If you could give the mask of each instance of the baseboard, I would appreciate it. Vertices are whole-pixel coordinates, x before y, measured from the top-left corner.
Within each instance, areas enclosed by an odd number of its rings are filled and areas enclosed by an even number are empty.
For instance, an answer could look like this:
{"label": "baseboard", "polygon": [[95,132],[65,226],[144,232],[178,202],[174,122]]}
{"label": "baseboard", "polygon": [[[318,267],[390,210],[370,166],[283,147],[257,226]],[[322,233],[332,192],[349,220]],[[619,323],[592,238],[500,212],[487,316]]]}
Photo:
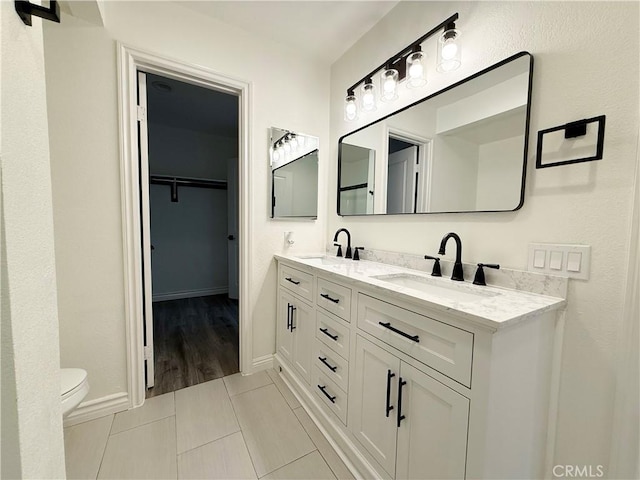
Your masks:
{"label": "baseboard", "polygon": [[268,369],[273,368],[274,360],[274,354],[269,354],[260,357],[254,358],[252,364],[252,369],[251,374],[259,371]]}
{"label": "baseboard", "polygon": [[65,427],[74,425],[99,418],[126,410],[130,407],[130,401],[127,391],[114,394],[81,403],[69,416],[64,419],[64,425]]}
{"label": "baseboard", "polygon": [[382,478],[373,466],[359,450],[348,436],[341,430],[345,427],[340,427],[336,420],[329,415],[301,382],[286,363],[281,361],[276,354],[274,358],[275,368],[280,367],[282,371],[281,377],[321,432],[356,479]]}
{"label": "baseboard", "polygon": [[152,302],[153,302],[182,299],[189,298],[204,296],[223,294],[228,293],[228,286],[224,286],[220,287],[216,287],[212,288],[182,291],[163,293],[153,295]]}

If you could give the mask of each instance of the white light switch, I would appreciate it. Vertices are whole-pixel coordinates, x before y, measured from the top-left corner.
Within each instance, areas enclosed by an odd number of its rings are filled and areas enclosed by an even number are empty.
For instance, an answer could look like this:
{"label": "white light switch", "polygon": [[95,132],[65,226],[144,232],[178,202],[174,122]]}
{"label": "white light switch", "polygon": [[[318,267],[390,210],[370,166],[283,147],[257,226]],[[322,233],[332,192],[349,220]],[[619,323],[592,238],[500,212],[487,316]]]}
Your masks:
{"label": "white light switch", "polygon": [[549,266],[551,270],[561,270],[562,268],[563,253],[558,251],[551,251]]}
{"label": "white light switch", "polygon": [[590,259],[591,247],[587,245],[559,244],[531,243],[529,246],[528,270],[533,272],[544,273],[578,279],[588,280],[590,271]]}
{"label": "white light switch", "polygon": [[567,258],[567,271],[572,272],[580,272],[582,255],[580,252],[569,252]]}
{"label": "white light switch", "polygon": [[533,266],[536,268],[541,268],[541,269],[545,267],[546,255],[546,251],[544,250],[539,249],[535,250],[534,255]]}

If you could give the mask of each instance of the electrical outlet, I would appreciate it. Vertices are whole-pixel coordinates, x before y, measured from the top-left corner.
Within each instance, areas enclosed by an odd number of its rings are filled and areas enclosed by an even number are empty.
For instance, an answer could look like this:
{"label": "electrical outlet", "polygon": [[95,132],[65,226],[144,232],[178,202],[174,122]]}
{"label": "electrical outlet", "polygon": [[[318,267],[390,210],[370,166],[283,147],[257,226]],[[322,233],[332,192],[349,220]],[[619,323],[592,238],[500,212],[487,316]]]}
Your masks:
{"label": "electrical outlet", "polygon": [[588,280],[590,271],[590,259],[591,247],[588,245],[566,244],[532,243],[529,246],[528,271],[543,273],[577,279]]}

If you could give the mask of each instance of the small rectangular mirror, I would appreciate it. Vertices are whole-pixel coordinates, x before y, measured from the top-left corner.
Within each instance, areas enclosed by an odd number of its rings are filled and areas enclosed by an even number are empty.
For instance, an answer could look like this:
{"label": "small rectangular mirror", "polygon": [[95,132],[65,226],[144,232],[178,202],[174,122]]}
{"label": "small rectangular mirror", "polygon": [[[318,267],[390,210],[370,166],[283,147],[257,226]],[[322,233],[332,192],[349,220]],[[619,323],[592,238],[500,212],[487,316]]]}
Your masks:
{"label": "small rectangular mirror", "polygon": [[318,203],[318,148],[319,142],[317,137],[278,128],[272,126],[269,137],[269,152],[271,176],[271,218],[303,218],[316,219]]}
{"label": "small rectangular mirror", "polygon": [[524,197],[524,184],[528,139],[533,58],[528,52],[521,52],[416,103],[342,137],[339,142],[338,185],[338,215],[482,212],[512,211],[521,207]]}

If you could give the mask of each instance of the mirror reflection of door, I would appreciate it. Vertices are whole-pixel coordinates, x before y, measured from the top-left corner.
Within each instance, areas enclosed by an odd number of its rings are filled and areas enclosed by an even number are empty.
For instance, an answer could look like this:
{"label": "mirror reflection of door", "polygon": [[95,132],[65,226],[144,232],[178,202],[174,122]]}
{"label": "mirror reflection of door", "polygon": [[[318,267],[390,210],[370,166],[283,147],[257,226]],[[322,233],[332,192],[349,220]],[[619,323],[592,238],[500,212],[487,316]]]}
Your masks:
{"label": "mirror reflection of door", "polygon": [[374,209],[374,198],[375,194],[374,183],[375,151],[371,149],[361,147],[357,145],[344,143],[340,145],[341,151],[341,174],[339,191],[341,212],[342,210],[347,215],[353,215],[373,213]]}
{"label": "mirror reflection of door", "polygon": [[417,196],[417,186],[416,177],[418,161],[418,146],[410,144],[401,140],[390,138],[389,143],[387,186],[387,214],[410,213],[415,213],[415,200]]}

